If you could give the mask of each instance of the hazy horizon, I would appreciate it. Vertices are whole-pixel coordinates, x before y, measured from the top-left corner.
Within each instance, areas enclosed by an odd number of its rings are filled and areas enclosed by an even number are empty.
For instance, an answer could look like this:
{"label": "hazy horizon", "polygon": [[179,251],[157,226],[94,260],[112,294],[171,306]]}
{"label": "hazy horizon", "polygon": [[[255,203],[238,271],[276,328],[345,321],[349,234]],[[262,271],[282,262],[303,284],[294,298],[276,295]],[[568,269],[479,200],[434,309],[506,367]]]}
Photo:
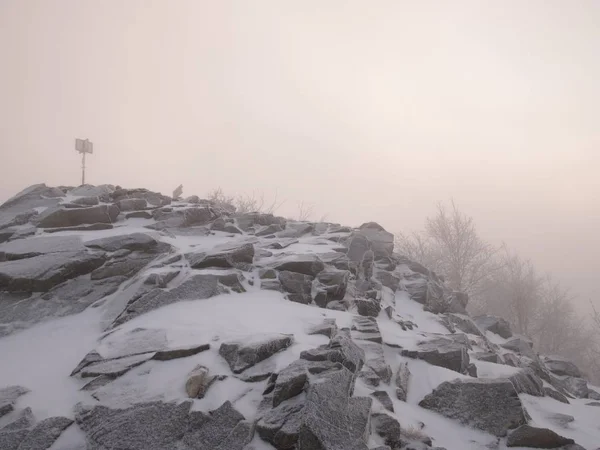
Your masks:
{"label": "hazy horizon", "polygon": [[501,2],[379,1],[282,2],[105,0],[0,0],[0,48],[4,57],[0,76],[3,172],[0,202],[32,184],[77,185],[80,179],[80,159],[74,149],[74,138],[90,138],[96,151],[88,160],[87,182],[154,189],[170,195],[180,183],[186,195],[204,195],[218,187],[231,194],[263,193],[267,199],[285,200],[278,213],[293,217],[301,200],[314,206],[313,218],[353,225],[376,220],[391,232],[416,230],[435,209],[437,202],[453,199],[462,211],[475,218],[481,236],[496,244],[502,241],[573,290],[582,306],[590,299],[600,301],[595,285],[600,225],[600,83],[600,3],[592,0],[575,2],[530,0]]}

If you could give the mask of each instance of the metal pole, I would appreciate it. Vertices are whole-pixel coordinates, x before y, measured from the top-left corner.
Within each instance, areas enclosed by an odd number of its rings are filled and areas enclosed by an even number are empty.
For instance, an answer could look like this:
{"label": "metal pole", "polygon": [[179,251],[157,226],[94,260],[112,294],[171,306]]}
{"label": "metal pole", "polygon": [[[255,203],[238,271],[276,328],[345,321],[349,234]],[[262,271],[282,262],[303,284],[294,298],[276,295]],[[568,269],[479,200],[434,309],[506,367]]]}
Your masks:
{"label": "metal pole", "polygon": [[82,154],[82,185],[85,185],[85,160],[86,154],[85,150]]}

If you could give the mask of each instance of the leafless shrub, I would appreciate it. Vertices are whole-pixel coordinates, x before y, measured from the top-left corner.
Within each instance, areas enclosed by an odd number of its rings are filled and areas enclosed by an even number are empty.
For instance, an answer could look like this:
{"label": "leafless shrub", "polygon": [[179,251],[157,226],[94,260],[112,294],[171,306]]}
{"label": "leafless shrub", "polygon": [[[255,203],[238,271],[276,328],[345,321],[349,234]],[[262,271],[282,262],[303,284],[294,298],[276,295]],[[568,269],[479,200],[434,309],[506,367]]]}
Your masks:
{"label": "leafless shrub", "polygon": [[303,202],[305,201],[302,201],[298,202],[298,211],[297,220],[302,221],[308,221],[313,212],[314,206],[314,205]]}

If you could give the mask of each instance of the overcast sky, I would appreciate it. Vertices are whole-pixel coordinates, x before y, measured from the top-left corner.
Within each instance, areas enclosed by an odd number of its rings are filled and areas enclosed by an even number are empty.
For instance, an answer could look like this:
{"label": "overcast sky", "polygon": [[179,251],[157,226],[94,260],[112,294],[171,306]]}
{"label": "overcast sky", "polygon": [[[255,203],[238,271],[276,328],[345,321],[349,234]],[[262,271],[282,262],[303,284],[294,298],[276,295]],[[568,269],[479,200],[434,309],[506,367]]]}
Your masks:
{"label": "overcast sky", "polygon": [[494,242],[503,241],[575,289],[582,302],[600,297],[597,287],[600,236],[600,2],[593,0],[434,1],[412,0],[217,1],[179,0],[0,0],[0,202],[30,184],[76,185],[80,178],[80,160],[74,149],[74,137],[92,139],[96,151],[88,160],[88,182],[152,188],[170,194],[180,182],[186,194],[202,195],[219,186],[231,194],[256,192],[285,201],[279,213],[294,216],[299,200],[314,205],[314,219],[326,214],[329,220],[354,225],[374,219],[392,231],[419,229],[438,201],[454,200],[461,209],[474,217],[483,236]]}

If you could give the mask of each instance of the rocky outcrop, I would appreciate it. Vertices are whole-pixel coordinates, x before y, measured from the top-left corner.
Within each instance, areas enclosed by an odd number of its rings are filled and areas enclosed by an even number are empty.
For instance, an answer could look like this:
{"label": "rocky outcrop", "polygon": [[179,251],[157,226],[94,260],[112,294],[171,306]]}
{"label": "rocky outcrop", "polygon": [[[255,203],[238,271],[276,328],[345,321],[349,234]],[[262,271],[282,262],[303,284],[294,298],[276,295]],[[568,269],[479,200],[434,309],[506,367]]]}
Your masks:
{"label": "rocky outcrop", "polygon": [[1,417],[13,411],[15,401],[20,397],[30,392],[27,388],[20,386],[14,385],[16,386],[10,386],[0,389],[0,417]]}
{"label": "rocky outcrop", "polygon": [[535,396],[542,397],[546,395],[544,389],[543,381],[536,375],[532,369],[524,369],[509,378],[518,393],[523,393]]}
{"label": "rocky outcrop", "polygon": [[237,245],[231,245],[214,249],[209,252],[193,253],[186,256],[190,263],[190,267],[197,269],[209,268],[213,267],[222,268],[236,268],[245,269],[249,268],[253,261],[254,255],[254,247],[251,243]]}
{"label": "rocky outcrop", "polygon": [[474,318],[475,323],[482,329],[497,334],[502,337],[506,339],[511,338],[513,334],[511,330],[510,325],[505,319],[499,317],[487,315],[482,315]]}
{"label": "rocky outcrop", "polygon": [[256,336],[251,339],[242,341],[232,341],[222,343],[219,349],[219,354],[225,359],[233,373],[240,373],[262,361],[287,348],[293,343],[293,336],[289,335],[267,335],[263,336]]}
{"label": "rocky outcrop", "polygon": [[484,379],[462,380],[458,379],[453,381],[442,383],[431,393],[426,396],[418,405],[424,408],[437,412],[464,425],[485,431],[497,436],[505,436],[508,430],[516,428],[527,423],[523,408],[516,391],[510,381],[501,379],[494,380],[490,379]]}
{"label": "rocky outcrop", "polygon": [[411,374],[407,363],[401,363],[399,367],[395,377],[396,395],[398,400],[405,401],[407,400],[408,388],[409,379]]}
{"label": "rocky outcrop", "polygon": [[200,300],[209,298],[220,294],[229,292],[231,290],[235,292],[244,292],[245,290],[242,284],[242,277],[233,273],[231,274],[199,274],[193,275],[178,286],[169,290],[156,288],[138,298],[131,301],[125,310],[115,320],[113,325],[116,326],[126,322],[140,315],[164,306],[186,300]]}
{"label": "rocky outcrop", "polygon": [[402,350],[401,354],[407,357],[424,360],[433,365],[446,368],[461,373],[466,373],[470,364],[470,360],[468,352],[468,347],[464,344],[451,339],[440,337],[428,341],[422,342],[416,350]]}
{"label": "rocky outcrop", "polygon": [[572,439],[566,438],[561,436],[549,429],[545,428],[537,428],[527,425],[522,425],[509,435],[507,442],[507,447],[524,447],[548,449],[552,449],[575,443]]}
{"label": "rocky outcrop", "polygon": [[324,263],[319,258],[319,257],[313,254],[289,255],[279,257],[276,261],[271,264],[271,267],[279,271],[287,271],[299,273],[314,277],[320,273],[324,268]]}
{"label": "rocky outcrop", "polygon": [[101,266],[106,258],[101,254],[95,254],[84,252],[63,252],[46,254],[13,261],[0,262],[0,290],[5,290],[9,292],[44,292],[59,284],[75,277],[89,273]]}
{"label": "rocky outcrop", "polygon": [[110,224],[115,222],[120,211],[116,205],[100,205],[87,208],[65,209],[53,209],[45,212],[39,216],[37,226],[41,228],[60,228],[77,226],[87,224],[106,223]]}
{"label": "rocky outcrop", "polygon": [[545,365],[548,370],[556,375],[563,376],[569,376],[578,378],[582,376],[582,374],[578,367],[573,363],[567,360],[561,358],[551,357],[547,357],[543,359]]}

